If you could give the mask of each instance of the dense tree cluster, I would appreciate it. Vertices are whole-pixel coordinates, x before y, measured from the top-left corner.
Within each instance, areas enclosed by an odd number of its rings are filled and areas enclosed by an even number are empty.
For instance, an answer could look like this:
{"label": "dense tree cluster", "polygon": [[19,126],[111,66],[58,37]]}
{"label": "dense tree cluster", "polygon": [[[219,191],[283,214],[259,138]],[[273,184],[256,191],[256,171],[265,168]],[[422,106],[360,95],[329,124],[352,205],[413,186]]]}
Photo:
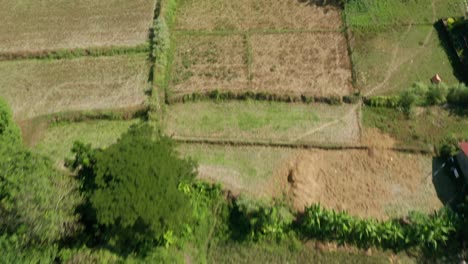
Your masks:
{"label": "dense tree cluster", "polygon": [[183,224],[187,222],[191,215],[190,204],[188,196],[178,189],[181,184],[192,182],[195,177],[196,171],[195,165],[192,161],[179,158],[170,139],[162,136],[152,140],[153,130],[149,125],[133,128],[119,139],[117,143],[105,149],[93,149],[88,145],[76,143],[73,149],[76,155],[74,160],[69,163],[71,167],[78,170],[78,176],[81,182],[81,191],[86,198],[83,213],[87,227],[102,242],[107,243],[121,251],[140,251],[151,245],[163,242],[166,232],[177,232]]}

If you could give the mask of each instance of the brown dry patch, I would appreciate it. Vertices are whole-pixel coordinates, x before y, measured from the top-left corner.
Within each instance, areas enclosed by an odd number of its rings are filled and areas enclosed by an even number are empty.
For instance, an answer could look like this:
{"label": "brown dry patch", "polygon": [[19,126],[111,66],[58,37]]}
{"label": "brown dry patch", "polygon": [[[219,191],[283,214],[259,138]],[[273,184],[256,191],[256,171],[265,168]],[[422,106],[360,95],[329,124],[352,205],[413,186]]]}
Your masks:
{"label": "brown dry patch", "polygon": [[332,5],[319,6],[312,1],[284,0],[280,1],[264,0],[241,0],[237,1],[221,0],[187,0],[179,7],[177,24],[176,28],[187,30],[235,30],[258,29],[337,29],[342,27],[340,8]]}
{"label": "brown dry patch", "polygon": [[396,140],[389,135],[387,134],[382,133],[379,129],[375,128],[366,128],[363,132],[362,141],[363,145],[369,146],[371,148],[389,149],[395,147],[396,143]]}
{"label": "brown dry patch", "polygon": [[145,91],[148,87],[147,82],[149,67],[144,54],[137,56],[121,56],[90,58],[84,58],[68,60],[41,61],[35,60],[0,62],[0,94],[10,103],[16,120],[22,120],[53,113],[68,111],[73,111],[122,108],[140,105],[146,100]]}
{"label": "brown dry patch", "polygon": [[46,0],[39,1],[35,0],[0,0],[0,52],[16,53],[21,52],[34,52],[46,50],[68,49],[94,47],[117,46],[133,46],[145,43],[148,39],[149,30],[152,22],[155,0],[134,0],[130,1],[110,0],[101,0],[97,1],[83,0],[66,1]]}
{"label": "brown dry patch", "polygon": [[431,182],[432,176],[431,157],[380,150],[371,152],[363,150],[331,151],[303,151],[292,164],[288,177],[291,188],[290,192],[296,209],[303,210],[305,206],[315,203],[319,203],[327,208],[338,210],[345,210],[354,215],[362,217],[372,217],[380,219],[405,215],[412,210],[430,212],[439,209],[442,205],[438,198],[434,187]]}
{"label": "brown dry patch", "polygon": [[176,94],[180,93],[203,92],[217,89],[222,90],[244,90],[247,86],[247,66],[245,63],[245,55],[244,40],[242,36],[235,35],[229,36],[180,36],[177,40],[178,45],[176,50],[172,76],[172,86],[171,91]]}
{"label": "brown dry patch", "polygon": [[349,94],[353,92],[351,81],[351,66],[348,54],[345,37],[340,33],[316,33],[257,35],[251,37],[253,53],[253,89],[284,94],[300,94],[314,96],[340,96]]}

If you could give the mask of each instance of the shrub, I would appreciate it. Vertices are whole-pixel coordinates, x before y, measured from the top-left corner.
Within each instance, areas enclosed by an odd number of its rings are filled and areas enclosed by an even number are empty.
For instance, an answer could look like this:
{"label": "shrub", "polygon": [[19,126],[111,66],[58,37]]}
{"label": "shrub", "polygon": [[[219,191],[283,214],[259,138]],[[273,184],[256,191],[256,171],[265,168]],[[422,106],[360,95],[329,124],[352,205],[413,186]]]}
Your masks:
{"label": "shrub", "polygon": [[448,135],[441,141],[439,145],[438,152],[439,156],[445,159],[455,155],[458,151],[458,144],[459,140],[454,136],[456,135]]}
{"label": "shrub", "polygon": [[0,143],[5,142],[10,144],[15,145],[21,144],[21,133],[19,128],[14,122],[12,118],[12,113],[8,105],[4,100],[0,98]]}
{"label": "shrub", "polygon": [[459,85],[454,86],[450,88],[447,97],[447,102],[451,104],[464,107],[468,107],[468,87],[464,84],[460,83]]}
{"label": "shrub", "polygon": [[442,83],[438,85],[433,84],[429,86],[428,90],[426,93],[426,105],[440,105],[446,103],[447,99],[448,89],[446,85]]}
{"label": "shrub", "polygon": [[280,203],[276,202],[272,205],[268,205],[259,201],[253,201],[241,196],[235,202],[235,207],[233,210],[237,212],[236,223],[245,228],[243,231],[247,238],[253,240],[258,240],[268,238],[280,239],[285,237],[291,228],[291,225],[294,219],[294,215],[290,212],[286,206]]}

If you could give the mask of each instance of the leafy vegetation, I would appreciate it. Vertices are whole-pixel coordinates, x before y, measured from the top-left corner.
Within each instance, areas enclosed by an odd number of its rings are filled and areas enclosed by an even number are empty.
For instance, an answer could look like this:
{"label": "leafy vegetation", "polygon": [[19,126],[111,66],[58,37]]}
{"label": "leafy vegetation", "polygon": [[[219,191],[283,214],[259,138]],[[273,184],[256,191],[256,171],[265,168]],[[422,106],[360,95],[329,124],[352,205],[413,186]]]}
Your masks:
{"label": "leafy vegetation", "polygon": [[169,138],[161,137],[152,141],[153,129],[147,125],[139,128],[132,128],[113,145],[104,150],[93,150],[90,146],[79,143],[75,144],[73,150],[76,155],[74,160],[69,160],[69,166],[73,169],[79,169],[78,174],[81,184],[81,192],[87,200],[82,213],[88,229],[93,229],[97,224],[98,228],[94,232],[95,238],[102,237],[105,242],[122,252],[144,251],[156,243],[171,243],[172,234],[180,232],[180,227],[189,220],[189,200],[177,187],[183,183],[189,183],[195,178],[195,165],[192,161],[179,159],[174,149],[174,145]]}
{"label": "leafy vegetation", "polygon": [[396,111],[392,109],[377,107],[363,107],[363,125],[366,127],[374,127],[391,136],[397,140],[399,145],[406,146],[416,146],[425,148],[439,146],[446,136],[452,134],[458,138],[468,138],[468,120],[456,109],[446,109],[438,107],[419,108],[415,109],[413,118],[409,119],[402,111]]}
{"label": "leafy vegetation", "polygon": [[431,216],[418,213],[411,213],[404,224],[399,220],[390,220],[383,222],[379,222],[372,219],[360,219],[352,217],[344,212],[336,212],[333,210],[325,210],[318,205],[314,205],[305,209],[304,215],[300,224],[300,228],[302,235],[307,236],[316,237],[326,240],[336,240],[348,243],[353,243],[366,248],[372,246],[395,249],[397,250],[417,246],[429,247],[435,249],[439,246],[444,245],[458,229],[460,224],[456,214],[449,210],[444,210]]}

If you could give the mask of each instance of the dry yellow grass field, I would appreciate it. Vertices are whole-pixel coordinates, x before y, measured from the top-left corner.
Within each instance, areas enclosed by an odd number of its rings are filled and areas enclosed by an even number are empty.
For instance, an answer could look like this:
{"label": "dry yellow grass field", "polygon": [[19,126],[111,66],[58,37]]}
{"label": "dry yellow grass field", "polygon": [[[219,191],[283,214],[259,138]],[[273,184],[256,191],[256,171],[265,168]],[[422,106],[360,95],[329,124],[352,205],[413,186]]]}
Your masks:
{"label": "dry yellow grass field", "polygon": [[351,63],[348,54],[346,40],[342,33],[317,33],[253,35],[251,39],[253,54],[252,74],[253,78],[253,90],[259,90],[277,93],[298,94],[316,96],[346,95],[353,93],[351,70]]}
{"label": "dry yellow grass field", "polygon": [[241,0],[237,1],[221,0],[186,0],[181,3],[178,12],[178,17],[176,25],[176,29],[191,30],[235,30],[258,29],[339,29],[342,25],[340,9],[334,5],[319,6],[312,1],[284,0],[280,1],[276,0]]}
{"label": "dry yellow grass field", "polygon": [[88,110],[118,108],[137,106],[143,103],[146,99],[145,92],[149,87],[147,83],[149,68],[146,55],[122,56],[91,58],[83,58],[68,60],[27,60],[0,62],[0,95],[6,99],[13,109],[14,115],[17,120],[23,120],[42,115],[66,111]]}
{"label": "dry yellow grass field", "polygon": [[175,94],[182,94],[194,92],[203,92],[217,89],[224,90],[243,90],[247,88],[248,83],[247,72],[246,55],[243,36],[239,35],[221,36],[196,36],[180,35],[177,39],[177,45],[172,74],[172,82],[171,92]]}
{"label": "dry yellow grass field", "polygon": [[152,22],[155,3],[155,0],[133,0],[129,1],[121,0],[78,0],[68,1],[46,0],[0,0],[0,53],[24,53],[48,50],[111,46],[132,46],[145,43],[148,39],[150,26]]}

